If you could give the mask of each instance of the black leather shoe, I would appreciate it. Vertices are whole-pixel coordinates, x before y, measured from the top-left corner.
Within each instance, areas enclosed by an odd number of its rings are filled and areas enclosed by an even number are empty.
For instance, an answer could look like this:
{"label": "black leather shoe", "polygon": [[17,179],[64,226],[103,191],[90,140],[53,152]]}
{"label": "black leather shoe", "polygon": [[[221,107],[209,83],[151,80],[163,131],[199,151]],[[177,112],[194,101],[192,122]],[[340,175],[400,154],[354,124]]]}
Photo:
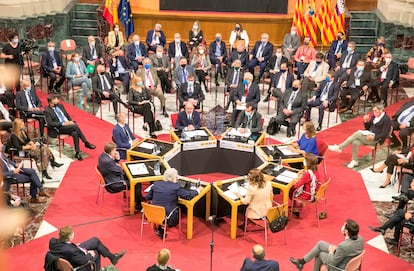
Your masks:
{"label": "black leather shoe", "polygon": [[75,158],[80,161],[84,160],[83,159],[80,153],[75,153]]}
{"label": "black leather shoe", "polygon": [[321,125],[318,125],[317,129],[316,127],[316,131],[321,131],[322,129]]}
{"label": "black leather shoe", "polygon": [[409,200],[407,196],[403,194],[401,194],[397,196],[392,196],[392,199],[399,201],[408,202]]}
{"label": "black leather shoe", "polygon": [[292,129],[291,131],[291,135],[293,138],[296,134],[296,133],[295,129]]}
{"label": "black leather shoe", "polygon": [[91,149],[95,149],[96,147],[96,146],[88,142],[86,142],[85,145],[85,147]]}
{"label": "black leather shoe", "polygon": [[394,240],[396,239],[386,237],[385,240],[386,243],[390,245],[397,246],[398,246],[398,240]]}
{"label": "black leather shoe", "polygon": [[373,227],[369,226],[369,229],[375,232],[378,232],[382,234],[383,236],[385,234],[385,230],[382,229],[378,227]]}
{"label": "black leather shoe", "polygon": [[169,116],[169,114],[165,111],[161,114],[165,117],[168,118]]}
{"label": "black leather shoe", "polygon": [[47,179],[52,179],[52,178],[45,169],[44,171],[43,169],[42,173],[42,177],[43,177]]}
{"label": "black leather shoe", "polygon": [[289,138],[292,136],[290,129],[288,129],[287,132],[286,136]]}
{"label": "black leather shoe", "polygon": [[296,259],[292,257],[289,258],[289,259],[291,263],[295,265],[299,271],[301,271],[303,268],[303,264],[299,262],[299,259]]}
{"label": "black leather shoe", "polygon": [[56,168],[58,168],[64,165],[63,163],[59,163],[55,161],[51,161],[51,164],[52,168],[58,167]]}
{"label": "black leather shoe", "polygon": [[157,139],[157,135],[153,133],[154,134],[150,134],[151,138],[156,139]]}
{"label": "black leather shoe", "polygon": [[121,258],[125,255],[126,251],[124,248],[120,253],[114,254],[114,256],[112,260],[111,258],[111,263],[114,265],[116,265]]}
{"label": "black leather shoe", "polygon": [[[156,231],[156,235],[162,239],[163,239],[164,231],[163,229],[159,229]],[[167,234],[165,234],[165,238],[167,238]]]}
{"label": "black leather shoe", "polygon": [[142,127],[142,128],[144,131],[148,131],[148,129],[146,125],[144,124]]}

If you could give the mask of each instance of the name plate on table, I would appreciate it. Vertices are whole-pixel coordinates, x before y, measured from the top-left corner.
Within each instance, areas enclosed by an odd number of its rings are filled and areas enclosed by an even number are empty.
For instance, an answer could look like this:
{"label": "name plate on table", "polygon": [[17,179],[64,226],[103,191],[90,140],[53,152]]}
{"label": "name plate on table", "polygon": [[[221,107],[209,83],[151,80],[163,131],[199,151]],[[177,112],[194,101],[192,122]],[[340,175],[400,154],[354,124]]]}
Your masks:
{"label": "name plate on table", "polygon": [[269,158],[266,154],[261,148],[262,147],[256,146],[256,152],[255,152],[257,157],[264,163],[268,161],[269,159]]}
{"label": "name plate on table", "polygon": [[221,140],[220,143],[220,148],[247,152],[254,152],[254,144],[249,144],[232,141],[225,140]]}
{"label": "name plate on table", "polygon": [[166,153],[164,157],[164,161],[167,163],[174,157],[179,153],[180,153],[181,149],[180,145],[175,145],[170,151]]}
{"label": "name plate on table", "polygon": [[184,142],[182,143],[183,147],[183,151],[194,150],[203,149],[216,148],[217,146],[217,141],[215,140],[209,140],[205,141],[194,141]]}

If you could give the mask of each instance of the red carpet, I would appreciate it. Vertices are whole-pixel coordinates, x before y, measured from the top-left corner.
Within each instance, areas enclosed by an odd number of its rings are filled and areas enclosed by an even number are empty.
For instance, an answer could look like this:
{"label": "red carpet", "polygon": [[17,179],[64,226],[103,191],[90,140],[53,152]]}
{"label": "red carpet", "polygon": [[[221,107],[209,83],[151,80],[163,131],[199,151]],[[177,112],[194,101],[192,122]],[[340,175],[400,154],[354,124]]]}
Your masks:
{"label": "red carpet", "polygon": [[[97,159],[102,150],[104,143],[110,140],[113,126],[69,105],[65,104],[68,111],[79,124],[89,140],[97,146],[97,150],[86,150],[89,157],[80,162],[76,161],[72,163],[43,219],[58,228],[67,224],[76,225],[75,243],[97,235],[114,253],[126,247],[127,253],[117,266],[123,271],[142,270],[156,261],[156,253],[162,246],[162,241],[152,233],[149,227],[145,227],[144,236],[140,239],[140,230],[141,214],[130,216],[123,216],[121,195],[105,195],[101,214],[95,203],[98,180],[94,170]],[[350,148],[342,154],[328,153],[327,158],[328,175],[332,177],[332,182],[328,190],[328,218],[320,222],[322,227],[318,228],[313,206],[306,206],[301,219],[291,218],[288,227],[288,244],[284,245],[283,232],[270,234],[266,257],[279,261],[282,270],[296,270],[288,260],[290,256],[303,256],[320,238],[336,244],[342,240],[340,229],[345,219],[351,218],[357,221],[361,228],[360,233],[366,241],[378,235],[368,229],[368,225],[377,225],[377,218],[360,175],[356,172],[343,167],[350,157]],[[197,217],[194,224],[194,239],[185,240],[185,222],[180,238],[177,229],[170,230],[165,244],[172,252],[171,265],[182,270],[209,270],[209,245],[211,237],[210,225]],[[244,257],[251,257],[251,247],[256,243],[264,243],[263,232],[251,233],[244,239],[239,230],[237,240],[229,239],[229,223],[221,223],[215,230],[215,243],[213,259],[213,270],[224,270],[228,271],[239,270]],[[44,256],[47,251],[50,237],[57,236],[56,232],[9,250],[9,270],[42,271]],[[365,244],[366,253],[363,260],[363,270],[395,270],[404,271],[413,270],[413,266],[393,256]],[[362,118],[357,118],[321,133],[317,136],[331,144],[340,142],[357,129],[362,128]],[[394,105],[386,109],[391,116],[399,105]],[[312,270],[312,263],[305,266],[304,271]],[[222,178],[221,174],[214,174],[211,179]],[[105,258],[104,263],[109,263]]]}

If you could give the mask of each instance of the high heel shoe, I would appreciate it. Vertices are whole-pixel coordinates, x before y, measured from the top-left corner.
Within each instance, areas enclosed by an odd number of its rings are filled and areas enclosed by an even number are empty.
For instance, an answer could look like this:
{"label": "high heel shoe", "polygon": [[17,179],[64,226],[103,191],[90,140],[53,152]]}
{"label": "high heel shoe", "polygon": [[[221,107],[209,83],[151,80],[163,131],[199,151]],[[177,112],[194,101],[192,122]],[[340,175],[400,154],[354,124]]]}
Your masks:
{"label": "high heel shoe", "polygon": [[58,168],[64,165],[63,163],[59,163],[54,160],[52,161],[51,162],[51,167],[54,169],[56,166]]}
{"label": "high heel shoe", "polygon": [[375,171],[375,169],[374,168],[370,168],[370,170],[374,173],[383,173],[383,170],[379,171]]}
{"label": "high heel shoe", "polygon": [[43,177],[47,179],[52,179],[52,178],[45,169],[44,171],[43,169],[42,173],[42,177]]}
{"label": "high heel shoe", "polygon": [[391,182],[385,185],[380,185],[379,188],[385,188],[391,184]]}

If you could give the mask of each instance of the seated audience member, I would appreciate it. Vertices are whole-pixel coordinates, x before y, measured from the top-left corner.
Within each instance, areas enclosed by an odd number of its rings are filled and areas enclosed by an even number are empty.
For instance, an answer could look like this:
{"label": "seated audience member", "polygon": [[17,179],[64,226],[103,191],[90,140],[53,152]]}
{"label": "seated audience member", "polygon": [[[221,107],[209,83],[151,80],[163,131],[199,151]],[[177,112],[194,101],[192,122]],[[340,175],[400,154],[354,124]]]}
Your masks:
{"label": "seated audience member", "polygon": [[[245,214],[248,219],[261,219],[262,217],[267,215],[268,209],[272,207],[273,189],[270,181],[266,181],[262,172],[258,168],[253,168],[248,172],[249,184],[246,196],[237,195],[240,199],[241,203],[247,205],[247,210]],[[245,222],[244,219],[242,224],[237,227],[244,230],[245,226]]]}
{"label": "seated audience member", "polygon": [[385,106],[387,106],[388,90],[392,88],[398,87],[399,83],[399,68],[398,64],[393,60],[392,55],[389,53],[384,56],[385,63],[381,66],[379,68],[377,72],[377,79],[372,82],[371,87],[372,90],[368,98],[372,97],[375,99],[379,100],[379,99],[383,102]]}
{"label": "seated audience member", "polygon": [[349,41],[347,47],[347,51],[343,53],[340,59],[337,63],[335,70],[338,71],[338,76],[335,76],[336,78],[342,75],[343,72],[356,66],[357,62],[360,58],[359,54],[355,51],[356,47],[356,43],[352,41]]}
{"label": "seated audience member", "polygon": [[160,80],[163,93],[170,93],[171,87],[171,83],[169,78],[171,70],[170,67],[170,62],[168,56],[163,53],[164,52],[164,48],[160,46],[158,46],[154,55],[150,57],[152,65],[155,69]]}
{"label": "seated audience member", "polygon": [[[117,150],[117,146],[114,142],[110,142],[105,144],[103,153],[101,153],[98,159],[98,164],[97,166],[104,179],[106,184],[105,189],[110,193],[115,193],[126,190],[127,188],[130,189],[130,184],[128,179],[119,164],[119,160],[120,156]],[[143,199],[141,188],[141,183],[137,183],[134,188],[135,190],[135,211],[141,211],[142,207],[141,203]]]}
{"label": "seated audience member", "polygon": [[[6,109],[5,111],[4,105],[7,105],[8,109],[7,114],[13,118],[16,117],[16,110],[15,99],[14,88],[13,90],[9,89],[7,89],[5,84],[3,80],[0,79],[0,102],[2,103],[3,109],[0,111],[4,112],[7,111]],[[20,85],[20,80],[19,83]],[[2,114],[5,115],[4,113]]]}
{"label": "seated audience member", "polygon": [[35,170],[28,168],[23,168],[23,163],[17,164],[5,156],[3,149],[3,145],[0,140],[0,157],[2,164],[1,169],[3,178],[5,181],[2,189],[6,192],[10,190],[10,184],[7,180],[7,177],[15,178],[19,183],[30,183],[30,194],[31,198],[28,203],[42,203],[47,202],[39,197],[51,197],[48,193],[44,191],[44,188]]}
{"label": "seated audience member", "polygon": [[400,236],[403,229],[404,225],[409,225],[410,233],[414,233],[414,218],[413,214],[403,209],[397,209],[391,216],[384,224],[379,227],[369,227],[372,231],[382,233],[380,234],[385,235],[386,230],[394,228],[394,238],[392,239],[385,236],[385,242],[396,247],[399,243]]}
{"label": "seated audience member", "polygon": [[176,122],[176,129],[180,130],[181,131],[187,131],[196,130],[200,128],[201,126],[201,122],[200,113],[196,111],[194,111],[194,104],[192,103],[186,103],[184,107],[185,110],[182,111],[178,113],[178,116]]}
{"label": "seated audience member", "polygon": [[114,80],[117,80],[122,81],[123,87],[123,91],[126,95],[128,91],[130,83],[130,74],[129,72],[130,66],[128,61],[124,55],[124,51],[122,50],[112,50],[109,55],[113,56],[109,59],[109,64],[110,72]]}
{"label": "seated audience member", "polygon": [[222,64],[227,62],[227,50],[225,42],[222,40],[222,36],[220,33],[216,33],[214,41],[210,43],[209,50],[209,55],[210,61],[212,65],[215,65],[216,69],[215,80],[215,84],[218,85],[218,75],[220,74],[222,78],[226,78],[226,74],[227,70],[222,68]]}
{"label": "seated audience member", "polygon": [[16,97],[16,107],[19,112],[22,119],[27,123],[27,119],[32,118],[38,120],[39,124],[40,134],[43,138],[44,132],[45,122],[43,106],[41,102],[36,93],[36,90],[31,86],[29,81],[23,79],[20,84],[23,89],[17,92]]}
{"label": "seated audience member", "polygon": [[[273,80],[274,75],[280,71],[281,64],[284,63],[288,64],[288,59],[284,56],[283,55],[283,51],[281,47],[277,47],[276,50],[275,54],[270,58],[265,69],[265,71],[269,73],[269,77]],[[272,81],[270,84],[271,85]]]}
{"label": "seated audience member", "polygon": [[282,97],[286,91],[286,90],[291,88],[294,80],[294,75],[288,68],[287,63],[282,63],[278,72],[273,75],[271,75],[272,77],[272,82],[271,82],[267,97],[264,100],[264,102],[268,102],[270,98],[270,100],[278,100],[278,104],[279,104]]}
{"label": "seated audience member", "polygon": [[118,23],[114,23],[113,27],[112,28],[113,30],[108,32],[108,42],[107,46],[111,49],[115,49],[116,51],[120,50],[123,46],[124,44],[124,40],[123,33],[124,32],[120,31],[120,27]]}
{"label": "seated audience member", "polygon": [[138,143],[139,141],[140,140],[136,139],[134,135],[130,129],[128,123],[126,123],[127,116],[123,113],[119,113],[116,115],[116,119],[117,123],[114,127],[112,133],[112,137],[115,144],[117,145],[119,154],[120,154],[120,159],[125,160],[126,160],[126,150],[130,148],[134,145]]}
{"label": "seated audience member", "polygon": [[309,121],[305,121],[303,124],[303,128],[304,132],[301,136],[297,143],[292,143],[292,147],[294,148],[294,151],[304,155],[307,153],[309,153],[313,154],[317,156],[319,155],[319,152],[317,146],[317,141],[315,129],[313,122]]}
{"label": "seated audience member", "polygon": [[9,152],[14,152],[10,150],[11,147],[15,150],[14,155],[18,157],[26,156],[25,152],[29,153],[31,158],[34,158],[38,171],[47,179],[52,179],[47,172],[47,168],[50,161],[51,168],[60,167],[64,164],[57,163],[54,156],[46,144],[40,145],[37,141],[36,143],[31,140],[25,131],[25,125],[22,119],[16,118],[13,122],[13,131],[10,137],[9,141]]}
{"label": "seated audience member", "polygon": [[[164,180],[155,182],[149,192],[145,198],[147,200],[151,200],[153,205],[156,205],[164,207],[167,215],[169,218],[166,222],[169,228],[178,225],[179,221],[178,211],[176,208],[178,205],[178,197],[189,200],[198,195],[199,191],[197,190],[191,190],[183,188],[177,183],[178,177],[178,173],[176,169],[172,168],[167,168],[164,173]],[[163,228],[159,224],[156,234],[161,238],[163,238],[164,232]]]}
{"label": "seated audience member", "polygon": [[88,44],[86,44],[83,48],[82,59],[86,66],[90,65],[94,67],[98,64],[104,64],[104,60],[102,54],[102,48],[99,42],[100,41],[96,42],[94,36],[88,36],[87,41],[88,39]]}
{"label": "seated audience member", "polygon": [[303,78],[304,74],[305,71],[309,64],[311,60],[315,60],[316,54],[316,50],[312,47],[309,45],[310,41],[310,37],[306,36],[305,36],[303,41],[303,45],[300,46],[297,50],[294,56],[294,59],[296,63],[297,71],[297,79],[299,79]]}
{"label": "seated audience member", "polygon": [[[351,110],[353,106],[357,100],[360,96],[367,92],[370,85],[371,79],[371,75],[370,71],[366,67],[364,61],[360,60],[357,63],[356,67],[349,69],[341,76],[340,80],[342,87],[340,91],[341,107],[339,112],[345,112]],[[350,99],[346,98],[350,94]]]}
{"label": "seated audience member", "polygon": [[335,111],[338,97],[338,88],[337,84],[335,84],[333,76],[333,72],[329,72],[326,76],[323,82],[319,86],[313,97],[308,100],[307,104],[307,108],[305,112],[305,117],[306,121],[310,121],[311,111],[312,107],[319,107],[318,126],[315,130],[320,131],[322,128],[322,123],[324,115],[325,109],[329,109],[330,113],[331,112]]}
{"label": "seated audience member", "polygon": [[339,145],[329,145],[329,150],[341,153],[344,148],[350,144],[352,144],[352,161],[348,164],[348,168],[352,168],[358,165],[358,149],[360,145],[373,146],[376,144],[383,144],[390,132],[391,126],[391,121],[388,115],[384,111],[384,105],[379,103],[374,105],[372,109],[373,113],[372,117],[368,114],[363,117],[364,125],[365,130],[359,130],[355,132]]}
{"label": "seated audience member", "polygon": [[191,51],[195,48],[196,48],[201,44],[203,44],[204,36],[203,37],[203,32],[200,27],[200,24],[198,20],[196,20],[193,24],[192,28],[193,29],[189,30],[189,41],[190,51]]}
{"label": "seated audience member", "polygon": [[83,61],[80,61],[80,57],[78,53],[73,53],[72,56],[71,61],[69,61],[67,67],[65,76],[70,80],[71,86],[81,86],[82,89],[83,105],[86,109],[89,109],[89,105],[87,99],[89,95],[89,91],[91,90],[91,85],[90,81],[88,77],[88,73],[86,69],[86,67]]}
{"label": "seated audience member", "polygon": [[330,67],[330,69],[335,69],[337,62],[341,59],[342,55],[346,52],[347,48],[348,42],[345,38],[345,34],[342,32],[338,32],[337,37],[336,35],[336,40],[332,41],[327,55],[328,63]]}
{"label": "seated audience member", "polygon": [[159,99],[161,104],[162,109],[162,113],[164,117],[168,117],[169,116],[166,110],[165,103],[166,98],[165,97],[162,90],[160,80],[157,75],[157,72],[155,68],[151,67],[151,61],[149,58],[145,58],[142,63],[143,63],[143,68],[139,69],[136,74],[137,76],[141,78],[143,83],[146,88],[150,90],[150,94]]}
{"label": "seated audience member", "polygon": [[233,64],[235,60],[239,60],[241,63],[241,67],[242,71],[246,72],[248,67],[249,61],[249,57],[248,53],[245,48],[247,48],[242,44],[238,44],[236,48],[236,49],[231,52],[230,58],[228,62],[228,67],[232,65]]}
{"label": "seated audience member", "polygon": [[121,258],[125,255],[126,251],[125,249],[119,253],[113,254],[101,241],[101,240],[95,237],[89,239],[79,244],[73,243],[73,241],[75,234],[72,226],[65,226],[59,229],[59,238],[51,238],[49,242],[49,251],[55,256],[60,257],[70,262],[71,265],[75,268],[87,264],[88,262],[92,262],[96,264],[95,270],[100,270],[101,264],[101,256],[108,258],[114,266],[116,265]]}
{"label": "seated audience member", "polygon": [[257,271],[261,270],[270,271],[279,271],[279,264],[277,261],[271,260],[265,260],[265,251],[264,249],[261,245],[257,244],[253,246],[252,251],[254,261],[248,258],[245,259],[241,268],[240,271]]}
{"label": "seated audience member", "polygon": [[247,31],[243,29],[242,25],[240,23],[236,23],[235,26],[234,30],[232,30],[230,35],[229,40],[230,49],[233,51],[237,48],[239,44],[244,46],[244,50],[248,51],[247,50],[249,45],[249,37]]}
{"label": "seated audience member", "polygon": [[384,55],[388,54],[389,50],[385,47],[385,39],[383,36],[379,36],[381,37],[378,37],[376,42],[374,46],[370,49],[366,55],[366,62],[370,64],[372,68],[376,68],[383,63],[383,59]]}
{"label": "seated audience member", "polygon": [[282,97],[279,105],[278,112],[276,116],[277,127],[276,132],[280,131],[280,126],[283,125],[287,126],[287,137],[295,136],[296,132],[295,129],[296,125],[300,120],[306,107],[307,98],[307,94],[301,90],[301,84],[300,80],[294,80],[292,84],[292,88],[288,89]]}
{"label": "seated audience member", "polygon": [[138,71],[139,65],[142,65],[142,60],[146,57],[148,56],[147,51],[144,44],[140,41],[140,36],[138,35],[134,35],[132,39],[132,42],[128,45],[127,50],[127,56],[133,67],[134,71]]}
{"label": "seated audience member", "polygon": [[176,67],[174,71],[174,81],[177,89],[179,89],[181,85],[182,84],[187,82],[187,78],[190,74],[194,76],[195,77],[195,81],[198,81],[198,78],[193,67],[189,65],[188,64],[187,58],[183,57],[181,57],[179,61],[179,66]]}
{"label": "seated audience member", "polygon": [[128,94],[128,100],[130,107],[131,111],[137,114],[143,115],[144,121],[143,130],[147,131],[149,127],[149,133],[151,137],[156,138],[155,131],[156,131],[154,115],[152,109],[152,100],[150,90],[144,85],[140,76],[135,76],[137,77],[132,78],[131,84],[131,88]]}
{"label": "seated audience member", "polygon": [[324,61],[324,57],[323,53],[317,52],[319,53],[316,53],[315,59],[310,61],[309,64],[304,72],[304,76],[302,82],[302,90],[306,92],[311,92],[314,88],[319,86],[321,82],[323,82],[325,79],[328,73],[329,69],[329,64],[328,64]]}
{"label": "seated audience member", "polygon": [[231,98],[233,102],[233,112],[231,118],[231,125],[234,126],[239,114],[245,109],[246,103],[252,103],[256,105],[260,102],[260,90],[258,84],[255,82],[253,82],[253,74],[246,72],[243,76],[243,84],[239,84],[238,87]]}
{"label": "seated audience member", "polygon": [[112,102],[115,115],[118,113],[118,102],[125,106],[124,107],[128,108],[128,105],[124,102],[121,99],[118,95],[114,90],[114,85],[113,80],[109,73],[105,72],[105,66],[100,64],[99,64],[96,69],[97,72],[92,79],[92,87],[97,99],[97,103],[101,103],[101,100],[111,100]]}
{"label": "seated audience member", "polygon": [[182,84],[181,85],[179,90],[178,97],[180,105],[180,109],[184,108],[184,105],[188,103],[192,103],[193,104],[195,109],[201,111],[201,103],[205,98],[204,94],[199,83],[195,81],[195,77],[191,74],[187,76],[187,82]]}
{"label": "seated audience member", "polygon": [[[59,93],[61,87],[65,80],[65,73],[61,57],[59,53],[55,49],[55,42],[51,41],[47,43],[48,51],[43,54],[41,60],[41,66],[42,70],[50,79],[49,81],[48,92],[55,92]],[[58,75],[60,77],[58,81],[57,80]]]}
{"label": "seated audience member", "polygon": [[261,114],[257,111],[257,104],[251,103],[247,103],[246,106],[244,113],[240,113],[237,120],[235,124],[235,128],[242,134],[247,133],[256,133],[261,132],[263,128],[262,125],[262,118]]}
{"label": "seated audience member", "polygon": [[197,48],[196,52],[194,54],[191,62],[191,66],[193,67],[198,78],[199,83],[204,85],[205,90],[208,94],[209,90],[206,83],[206,77],[211,68],[211,63],[207,53],[205,49],[204,45],[199,45]]}
{"label": "seated audience member", "polygon": [[243,78],[242,73],[241,64],[240,60],[236,59],[232,64],[231,69],[228,69],[228,71],[225,84],[226,86],[226,90],[229,94],[229,97],[227,105],[225,105],[225,110],[228,110],[229,107],[232,102],[234,96],[238,87],[243,84]]}
{"label": "seated audience member", "polygon": [[153,30],[148,30],[146,37],[146,41],[148,48],[149,51],[151,51],[155,52],[157,46],[161,46],[164,47],[166,43],[166,37],[163,31],[161,30],[162,26],[161,24],[157,23],[156,23]]}
{"label": "seated audience member", "polygon": [[290,32],[286,34],[285,35],[284,37],[282,46],[284,54],[289,61],[296,53],[296,52],[300,45],[300,37],[297,33],[297,28],[296,26],[292,26]]}
{"label": "seated audience member", "polygon": [[86,148],[93,149],[97,147],[90,143],[86,138],[78,125],[74,122],[61,103],[59,103],[59,98],[55,95],[49,95],[48,100],[49,106],[45,110],[45,114],[46,122],[48,126],[48,135],[53,138],[58,136],[60,134],[66,134],[72,136],[74,144],[75,150],[75,158],[81,161],[83,159],[80,153],[79,143],[79,139],[83,141]]}
{"label": "seated audience member", "polygon": [[174,41],[169,44],[168,51],[168,55],[170,59],[171,64],[173,64],[176,69],[181,63],[180,61],[183,57],[187,59],[189,58],[189,55],[186,43],[181,40],[181,36],[180,33],[175,33],[174,36]]}
{"label": "seated audience member", "polygon": [[312,249],[303,258],[297,259],[290,257],[290,261],[295,265],[298,270],[302,270],[305,264],[309,262],[315,258],[313,270],[320,270],[321,265],[328,264],[336,267],[339,269],[344,269],[347,263],[354,257],[362,253],[364,249],[364,243],[363,238],[358,235],[359,231],[359,225],[353,220],[347,219],[340,230],[346,239],[337,245],[330,244],[325,241],[318,241]]}
{"label": "seated audience member", "polygon": [[163,270],[170,271],[174,271],[176,270],[168,266],[167,265],[167,264],[171,256],[170,250],[166,248],[164,248],[160,250],[157,255],[157,263],[147,268],[146,271],[165,271]]}
{"label": "seated audience member", "polygon": [[[406,148],[408,144],[408,138],[414,130],[414,99],[411,100],[402,105],[392,117],[392,123],[393,129],[392,138],[391,136],[392,143],[392,147],[396,147],[402,145],[402,149]],[[399,130],[398,137],[397,137],[394,132]]]}
{"label": "seated audience member", "polygon": [[269,36],[266,32],[261,35],[261,40],[256,42],[254,47],[249,56],[249,65],[248,63],[249,72],[254,75],[254,68],[258,65],[260,66],[260,70],[258,79],[260,80],[264,72],[269,60],[271,57],[273,53],[273,44],[269,42]]}
{"label": "seated audience member", "polygon": [[[310,153],[305,153],[304,156],[305,158],[304,165],[306,165],[306,170],[300,172],[300,177],[290,190],[290,198],[293,199],[293,208],[292,212],[296,217],[300,217],[300,212],[303,206],[299,202],[295,201],[293,197],[303,199],[303,200],[314,201],[317,190],[318,191],[320,184],[319,182],[320,178],[318,171],[318,158],[314,154]],[[295,192],[295,195],[292,194]]]}
{"label": "seated audience member", "polygon": [[412,200],[414,197],[414,175],[411,173],[404,173],[401,180],[401,188],[400,195],[396,196],[392,196],[392,199],[395,200],[399,201],[399,203],[397,209],[404,209],[409,200]]}

